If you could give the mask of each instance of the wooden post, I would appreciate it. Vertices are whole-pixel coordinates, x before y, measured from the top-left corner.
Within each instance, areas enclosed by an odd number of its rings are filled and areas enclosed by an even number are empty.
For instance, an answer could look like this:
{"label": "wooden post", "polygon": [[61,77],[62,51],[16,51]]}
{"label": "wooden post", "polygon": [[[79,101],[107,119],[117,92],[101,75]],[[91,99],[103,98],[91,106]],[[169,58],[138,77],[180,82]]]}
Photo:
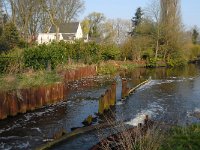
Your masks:
{"label": "wooden post", "polygon": [[98,112],[99,114],[103,114],[104,110],[104,95],[101,95],[100,99],[99,100],[99,105]]}
{"label": "wooden post", "polygon": [[127,93],[127,80],[126,79],[122,79],[122,99],[125,99],[126,96],[128,96]]}
{"label": "wooden post", "polygon": [[105,106],[104,104],[105,108],[104,106],[105,110],[108,110],[109,108],[109,93],[107,89],[104,96],[105,98]]}
{"label": "wooden post", "polygon": [[111,106],[114,106],[116,103],[116,83],[113,83],[111,87]]}

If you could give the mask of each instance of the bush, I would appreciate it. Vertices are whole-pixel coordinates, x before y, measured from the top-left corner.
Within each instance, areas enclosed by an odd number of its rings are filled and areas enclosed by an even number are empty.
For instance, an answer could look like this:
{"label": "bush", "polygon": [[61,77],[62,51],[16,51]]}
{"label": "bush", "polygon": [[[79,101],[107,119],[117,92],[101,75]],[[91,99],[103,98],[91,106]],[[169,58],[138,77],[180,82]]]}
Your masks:
{"label": "bush", "polygon": [[157,63],[158,59],[153,58],[149,58],[149,60],[146,66],[149,67],[156,67],[157,65]]}
{"label": "bush", "polygon": [[190,48],[190,52],[189,59],[192,60],[197,59],[200,55],[200,45],[194,45]]}
{"label": "bush", "polygon": [[167,62],[167,66],[170,67],[176,67],[185,66],[186,62],[187,61],[182,58],[177,58],[175,59],[169,59]]}
{"label": "bush", "polygon": [[100,66],[98,70],[98,74],[105,74],[103,75],[109,74],[113,74],[117,72],[117,67],[112,64],[107,64],[109,63],[105,64],[104,64]]}
{"label": "bush", "polygon": [[62,41],[58,43],[53,43],[46,45],[42,45],[29,48],[25,49],[24,56],[25,63],[25,67],[30,67],[37,70],[38,69],[44,69],[48,67],[49,65],[53,69],[59,64],[66,64],[69,59],[69,58],[76,62],[81,62],[87,64],[99,63],[102,60],[117,59],[119,56],[120,52],[118,48],[114,45],[101,45],[97,44],[94,42],[85,43],[82,41],[77,41],[74,43],[66,43]]}
{"label": "bush", "polygon": [[7,53],[2,53],[0,56],[0,73],[16,73],[20,72],[23,67],[23,51],[24,50],[20,49],[17,48],[12,50]]}
{"label": "bush", "polygon": [[59,64],[66,63],[68,57],[66,51],[65,47],[64,47],[58,43],[51,43],[53,44],[46,45],[42,45],[25,49],[24,54],[24,61],[25,67],[30,67],[37,70],[38,69],[45,69],[49,67],[50,65],[51,69],[53,69]]}
{"label": "bush", "polygon": [[120,50],[116,45],[112,44],[107,44],[109,45],[102,45],[102,56],[103,60],[106,60],[104,61],[109,60],[115,60],[119,58],[120,56]]}

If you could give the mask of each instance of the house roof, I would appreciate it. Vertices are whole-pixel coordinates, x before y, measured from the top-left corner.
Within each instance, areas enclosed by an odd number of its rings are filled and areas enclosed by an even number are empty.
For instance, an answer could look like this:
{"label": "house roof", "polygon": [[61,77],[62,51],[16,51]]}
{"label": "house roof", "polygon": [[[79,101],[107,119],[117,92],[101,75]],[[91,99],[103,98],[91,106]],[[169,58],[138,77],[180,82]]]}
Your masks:
{"label": "house roof", "polygon": [[[59,33],[76,33],[79,25],[79,22],[71,22],[69,23],[63,23],[59,25]],[[55,26],[52,26],[50,30],[50,33],[56,33],[56,29]]]}
{"label": "house roof", "polygon": [[70,40],[74,39],[75,35],[76,34],[72,33],[70,34],[62,34],[64,40]]}

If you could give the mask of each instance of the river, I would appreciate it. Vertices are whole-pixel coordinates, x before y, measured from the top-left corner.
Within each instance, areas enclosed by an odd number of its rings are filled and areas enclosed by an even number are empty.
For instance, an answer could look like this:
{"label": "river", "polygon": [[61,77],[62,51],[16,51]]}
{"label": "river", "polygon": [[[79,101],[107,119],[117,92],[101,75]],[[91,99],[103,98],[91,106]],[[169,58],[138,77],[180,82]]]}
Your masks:
{"label": "river", "polygon": [[[147,114],[154,120],[176,125],[185,125],[193,123],[200,122],[200,120],[192,115],[195,112],[200,112],[200,66],[196,65],[188,65],[187,67],[174,69],[170,68],[162,68],[152,69],[138,68],[131,72],[125,71],[116,75],[114,78],[117,82],[117,102],[115,108],[113,108],[112,113],[116,120],[128,120],[126,123],[130,125],[136,125]],[[35,111],[13,117],[0,121],[0,149],[6,149],[10,150],[15,149],[34,149],[40,145],[43,144],[45,139],[52,138],[53,134],[62,128],[70,132],[72,127],[81,127],[83,126],[81,122],[89,115],[95,116],[95,114],[98,110],[98,99],[105,91],[109,86],[113,82],[113,77],[98,77],[82,80],[72,84],[73,91],[68,99],[62,102],[41,108]],[[93,145],[99,141],[98,132],[90,132],[69,140],[64,143],[52,149],[67,149],[71,150],[80,149],[81,150],[88,149]],[[121,77],[126,77],[128,80],[128,85],[132,87],[145,80],[151,77],[151,81],[142,86],[133,94],[124,101],[121,101]],[[104,130],[105,134],[106,135],[108,131]],[[99,122],[103,120],[98,119]]]}

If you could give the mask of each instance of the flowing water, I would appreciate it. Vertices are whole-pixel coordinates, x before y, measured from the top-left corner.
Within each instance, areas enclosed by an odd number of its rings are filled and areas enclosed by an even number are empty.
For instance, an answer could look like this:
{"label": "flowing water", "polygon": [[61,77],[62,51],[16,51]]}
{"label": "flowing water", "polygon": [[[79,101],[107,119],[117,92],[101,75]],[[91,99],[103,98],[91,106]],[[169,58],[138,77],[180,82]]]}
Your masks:
{"label": "flowing water", "polygon": [[[126,72],[120,73],[114,78],[117,82],[117,102],[112,114],[116,120],[128,120],[125,124],[132,125],[137,125],[144,117],[147,113],[153,120],[163,121],[169,124],[183,125],[200,122],[200,120],[192,115],[195,112],[200,112],[200,67],[197,65],[189,65],[188,67],[172,69],[162,68],[152,69],[138,68],[131,72]],[[35,111],[9,118],[0,122],[0,149],[33,149],[42,144],[43,144],[45,139],[52,138],[53,134],[62,128],[66,129],[69,132],[71,128],[83,126],[81,122],[89,115],[95,116],[95,114],[98,110],[98,99],[105,91],[112,82],[112,78],[99,77],[101,78],[92,78],[83,80],[73,84],[73,91],[68,100],[49,106],[44,107]],[[52,149],[79,150],[89,149],[90,147],[98,142],[98,131],[93,131],[73,138]],[[125,101],[121,101],[121,77],[126,77],[128,80],[128,85],[132,87],[145,80],[151,77],[151,81],[142,86]],[[106,128],[103,132],[104,136],[109,132]]]}

